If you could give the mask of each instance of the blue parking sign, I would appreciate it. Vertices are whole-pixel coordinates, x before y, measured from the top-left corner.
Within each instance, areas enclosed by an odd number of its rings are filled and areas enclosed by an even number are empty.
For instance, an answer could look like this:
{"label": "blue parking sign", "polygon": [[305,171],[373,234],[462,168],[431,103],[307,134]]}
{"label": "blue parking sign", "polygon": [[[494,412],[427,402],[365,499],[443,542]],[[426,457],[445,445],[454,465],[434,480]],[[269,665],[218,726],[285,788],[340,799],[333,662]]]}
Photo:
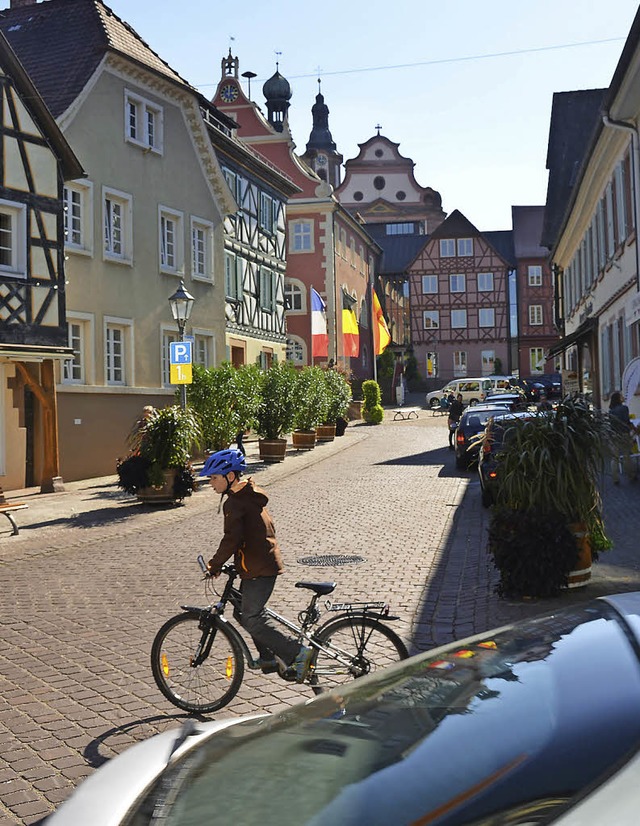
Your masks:
{"label": "blue parking sign", "polygon": [[183,364],[192,364],[192,341],[186,341],[174,342],[170,342],[170,364],[176,365]]}

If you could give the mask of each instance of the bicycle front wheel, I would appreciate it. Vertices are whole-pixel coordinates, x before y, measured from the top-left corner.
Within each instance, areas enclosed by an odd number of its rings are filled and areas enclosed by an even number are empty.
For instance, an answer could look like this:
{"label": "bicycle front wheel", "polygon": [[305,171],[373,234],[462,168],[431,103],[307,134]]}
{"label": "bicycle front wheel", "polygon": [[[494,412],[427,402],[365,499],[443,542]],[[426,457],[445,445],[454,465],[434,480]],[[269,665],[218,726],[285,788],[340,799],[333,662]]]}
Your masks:
{"label": "bicycle front wheel", "polygon": [[327,651],[317,651],[313,657],[310,682],[314,691],[318,693],[357,678],[408,657],[408,652],[405,645],[397,634],[378,620],[367,616],[344,616],[330,622],[318,631],[315,639]]}
{"label": "bicycle front wheel", "polygon": [[151,653],[151,666],[154,679],[161,692],[171,703],[184,710],[192,712],[208,713],[218,710],[230,702],[238,692],[244,676],[244,658],[241,648],[228,629],[213,617],[194,612],[185,612],[170,619],[159,630],[153,642]]}

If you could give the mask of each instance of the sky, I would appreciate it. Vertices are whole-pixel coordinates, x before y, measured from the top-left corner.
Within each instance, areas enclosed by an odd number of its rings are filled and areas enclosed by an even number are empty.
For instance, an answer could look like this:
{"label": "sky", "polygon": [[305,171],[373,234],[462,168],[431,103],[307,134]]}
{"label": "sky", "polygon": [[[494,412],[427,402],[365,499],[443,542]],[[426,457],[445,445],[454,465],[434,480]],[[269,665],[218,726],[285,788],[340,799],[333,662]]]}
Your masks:
{"label": "sky", "polygon": [[544,204],[547,184],[546,155],[553,92],[608,86],[638,7],[632,0],[422,0],[328,0],[311,4],[290,0],[241,0],[226,4],[206,0],[112,0],[106,4],[134,28],[159,55],[207,97],[212,97],[221,76],[220,62],[230,49],[240,60],[240,72],[254,71],[250,96],[265,109],[261,86],[278,66],[293,88],[288,120],[300,155],[304,152],[311,128],[311,110],[321,77],[332,136],[345,160],[358,155],[358,145],[375,135],[378,123],[384,136],[399,145],[399,153],[414,160],[416,181],[440,191],[445,212],[460,209],[480,230],[511,229],[511,205]]}

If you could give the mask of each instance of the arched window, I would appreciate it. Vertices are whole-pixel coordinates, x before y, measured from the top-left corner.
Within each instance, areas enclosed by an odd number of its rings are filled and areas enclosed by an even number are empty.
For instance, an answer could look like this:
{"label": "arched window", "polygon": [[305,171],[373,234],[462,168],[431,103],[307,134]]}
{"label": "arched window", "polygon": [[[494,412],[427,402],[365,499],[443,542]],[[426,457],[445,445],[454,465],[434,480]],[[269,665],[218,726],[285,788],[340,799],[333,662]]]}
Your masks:
{"label": "arched window", "polygon": [[296,366],[304,366],[306,363],[306,348],[303,340],[296,336],[291,335],[287,339],[286,358]]}
{"label": "arched window", "polygon": [[300,281],[296,279],[286,279],[284,287],[285,308],[287,312],[294,314],[307,312],[307,293],[305,285]]}

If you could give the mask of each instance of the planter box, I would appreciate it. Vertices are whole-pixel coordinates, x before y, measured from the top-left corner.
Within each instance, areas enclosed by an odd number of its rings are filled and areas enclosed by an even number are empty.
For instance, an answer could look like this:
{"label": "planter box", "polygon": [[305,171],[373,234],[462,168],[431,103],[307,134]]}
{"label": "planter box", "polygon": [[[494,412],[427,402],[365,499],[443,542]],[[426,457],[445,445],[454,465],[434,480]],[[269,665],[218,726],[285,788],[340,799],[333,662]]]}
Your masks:
{"label": "planter box", "polygon": [[164,483],[161,487],[154,487],[140,488],[137,493],[138,500],[146,504],[172,504],[178,501],[174,495],[174,484],[177,472],[175,468],[171,468],[163,471]]}
{"label": "planter box", "polygon": [[321,442],[324,441],[333,441],[336,435],[336,427],[335,423],[330,425],[318,425],[316,429],[316,433],[317,441]]}
{"label": "planter box", "polygon": [[304,430],[294,430],[292,433],[292,442],[295,449],[309,450],[315,447],[316,441],[316,430],[302,431]]}
{"label": "planter box", "polygon": [[363,400],[351,400],[347,412],[347,417],[349,420],[362,419],[362,412]]}
{"label": "planter box", "polygon": [[286,439],[277,439],[273,440],[259,439],[259,451],[261,460],[267,463],[270,463],[283,461],[286,455],[286,449],[287,443]]}

